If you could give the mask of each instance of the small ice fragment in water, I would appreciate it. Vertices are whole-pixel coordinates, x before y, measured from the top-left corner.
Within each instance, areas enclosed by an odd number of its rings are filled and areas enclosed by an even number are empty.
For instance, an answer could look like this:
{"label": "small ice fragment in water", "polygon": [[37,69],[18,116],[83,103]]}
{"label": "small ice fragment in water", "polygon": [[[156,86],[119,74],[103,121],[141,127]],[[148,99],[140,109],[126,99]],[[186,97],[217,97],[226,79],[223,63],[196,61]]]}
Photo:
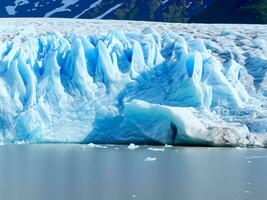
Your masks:
{"label": "small ice fragment in water", "polygon": [[139,146],[132,143],[128,146],[128,149],[133,150],[137,149],[138,147],[139,149]]}
{"label": "small ice fragment in water", "polygon": [[253,156],[249,157],[244,158],[248,160],[253,159],[263,159],[267,158],[267,156]]}
{"label": "small ice fragment in water", "polygon": [[107,149],[108,147],[109,146],[100,145],[96,145],[97,148]]}
{"label": "small ice fragment in water", "polygon": [[91,148],[97,147],[96,146],[96,145],[92,143],[89,143],[87,146]]}
{"label": "small ice fragment in water", "polygon": [[174,146],[166,144],[165,143],[165,148],[172,148]]}
{"label": "small ice fragment in water", "polygon": [[87,146],[90,148],[107,148],[107,146],[97,145],[93,143],[89,143]]}
{"label": "small ice fragment in water", "polygon": [[143,161],[154,161],[158,158],[155,157],[148,157]]}
{"label": "small ice fragment in water", "polygon": [[164,148],[155,148],[151,147],[149,148],[148,149],[148,150],[155,151],[163,151],[161,152],[165,151]]}
{"label": "small ice fragment in water", "polygon": [[19,141],[15,141],[15,144],[19,144],[20,145],[25,144],[27,143],[23,140]]}
{"label": "small ice fragment in water", "polygon": [[249,194],[250,194],[250,191],[249,190],[245,190],[244,193]]}
{"label": "small ice fragment in water", "polygon": [[133,198],[136,198],[136,195],[132,195]]}
{"label": "small ice fragment in water", "polygon": [[246,161],[249,163],[252,163],[252,161],[250,160]]}

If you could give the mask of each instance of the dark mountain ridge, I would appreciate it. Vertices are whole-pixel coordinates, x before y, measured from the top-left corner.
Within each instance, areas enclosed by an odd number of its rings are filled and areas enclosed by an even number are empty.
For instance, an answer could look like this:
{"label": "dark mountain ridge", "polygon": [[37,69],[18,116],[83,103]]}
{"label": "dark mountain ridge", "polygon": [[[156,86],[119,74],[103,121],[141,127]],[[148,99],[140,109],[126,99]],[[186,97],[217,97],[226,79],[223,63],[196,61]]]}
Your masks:
{"label": "dark mountain ridge", "polygon": [[159,21],[168,22],[183,22],[206,23],[267,23],[267,0],[67,0],[69,1],[61,0],[7,0],[1,2],[0,11],[0,17],[55,17],[78,18],[94,18],[111,19],[134,20]]}
{"label": "dark mountain ridge", "polygon": [[215,2],[204,10],[199,15],[194,17],[190,19],[190,22],[195,22],[216,23],[267,23],[267,0],[235,0],[231,1],[227,0],[216,0]]}

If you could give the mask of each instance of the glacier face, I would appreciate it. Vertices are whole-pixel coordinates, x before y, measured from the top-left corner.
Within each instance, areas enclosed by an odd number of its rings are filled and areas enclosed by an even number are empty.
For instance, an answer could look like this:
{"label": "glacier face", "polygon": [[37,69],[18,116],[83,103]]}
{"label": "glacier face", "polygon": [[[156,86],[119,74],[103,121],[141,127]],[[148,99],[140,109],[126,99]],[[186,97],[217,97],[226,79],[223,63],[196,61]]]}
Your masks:
{"label": "glacier face", "polygon": [[[146,28],[140,33],[117,31],[100,34],[86,34],[62,33],[55,31],[38,34],[33,28],[20,33],[11,39],[0,43],[0,140],[7,142],[24,141],[37,143],[50,142],[107,143],[176,144],[205,145],[264,145],[267,128],[267,111],[266,107],[267,85],[266,71],[267,67],[267,56],[255,57],[252,50],[239,53],[238,48],[226,53],[216,42],[169,31],[162,34],[150,28]],[[254,49],[260,48],[267,49],[267,37],[256,42]]]}

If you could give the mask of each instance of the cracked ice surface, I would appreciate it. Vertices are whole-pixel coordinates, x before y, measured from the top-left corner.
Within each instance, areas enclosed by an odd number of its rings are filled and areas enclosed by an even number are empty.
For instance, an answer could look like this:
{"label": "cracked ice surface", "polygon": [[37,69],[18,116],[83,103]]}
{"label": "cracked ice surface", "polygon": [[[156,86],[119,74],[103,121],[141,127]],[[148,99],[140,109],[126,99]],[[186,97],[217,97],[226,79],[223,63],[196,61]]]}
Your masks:
{"label": "cracked ice surface", "polygon": [[[243,32],[238,31],[238,26],[216,25],[177,25],[180,30],[171,24],[151,23],[146,25],[154,29],[147,28],[145,23],[136,22],[138,30],[130,30],[129,25],[134,22],[112,22],[77,20],[41,20],[30,26],[25,25],[15,26],[21,20],[12,20],[7,24],[3,23],[0,29],[1,38],[0,49],[0,140],[4,142],[24,141],[37,143],[42,142],[123,143],[148,144],[183,144],[206,145],[264,145],[267,128],[266,102],[267,88],[266,74],[267,64],[267,35],[263,30],[266,26],[244,26]],[[62,27],[73,24],[65,28],[56,28],[60,23]],[[74,32],[69,28],[74,26],[78,27]],[[118,31],[123,24],[126,29]],[[113,31],[106,31],[113,25]],[[210,30],[215,30],[211,35]]]}

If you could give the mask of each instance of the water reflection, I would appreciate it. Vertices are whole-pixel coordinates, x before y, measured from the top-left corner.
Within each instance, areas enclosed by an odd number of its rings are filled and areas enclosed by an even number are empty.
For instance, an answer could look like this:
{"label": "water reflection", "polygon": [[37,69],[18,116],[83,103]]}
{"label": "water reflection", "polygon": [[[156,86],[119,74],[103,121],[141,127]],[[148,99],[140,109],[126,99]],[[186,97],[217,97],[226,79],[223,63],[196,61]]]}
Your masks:
{"label": "water reflection", "polygon": [[[15,200],[19,199],[34,200],[62,199],[67,200],[81,199],[104,200],[136,199],[161,200],[166,199],[199,200],[203,199],[207,200],[244,199],[254,200],[263,199],[267,194],[265,188],[267,181],[266,171],[267,163],[267,150],[257,149],[248,149],[244,150],[216,148],[166,148],[164,152],[156,151],[149,151],[146,146],[133,151],[123,147],[111,147],[107,149],[93,148],[85,148],[78,145],[6,145],[0,147],[0,192],[2,200]],[[157,157],[155,161],[149,163],[143,160],[148,157]],[[249,164],[247,158],[255,156],[263,159],[255,159]]]}

